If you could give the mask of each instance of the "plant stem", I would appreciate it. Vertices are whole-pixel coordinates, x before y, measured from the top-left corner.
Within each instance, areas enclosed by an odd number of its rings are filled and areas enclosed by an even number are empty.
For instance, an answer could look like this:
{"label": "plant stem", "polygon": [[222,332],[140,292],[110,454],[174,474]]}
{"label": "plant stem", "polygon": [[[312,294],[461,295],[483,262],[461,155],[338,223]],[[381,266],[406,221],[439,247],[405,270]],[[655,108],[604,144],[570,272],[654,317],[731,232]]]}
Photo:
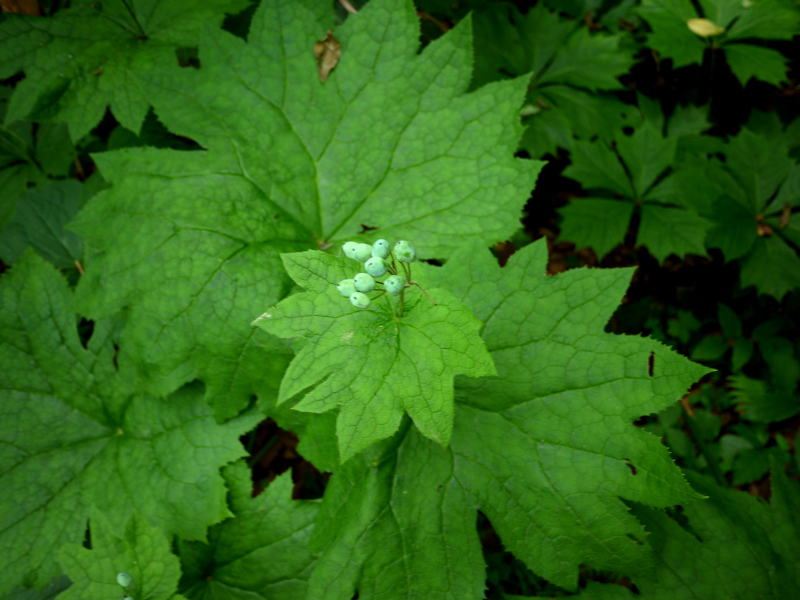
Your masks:
{"label": "plant stem", "polygon": [[275,434],[274,434],[252,459],[248,460],[248,466],[251,467],[259,462],[264,455],[274,443],[280,438],[281,429]]}

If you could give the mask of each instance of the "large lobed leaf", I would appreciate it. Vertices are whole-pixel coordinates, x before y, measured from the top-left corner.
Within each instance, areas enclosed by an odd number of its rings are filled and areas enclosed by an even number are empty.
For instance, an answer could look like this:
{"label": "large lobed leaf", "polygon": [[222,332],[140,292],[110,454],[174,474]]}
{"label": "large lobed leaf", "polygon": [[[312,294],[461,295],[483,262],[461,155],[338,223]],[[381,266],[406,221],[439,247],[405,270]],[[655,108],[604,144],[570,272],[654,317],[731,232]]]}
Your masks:
{"label": "large lobed leaf", "polygon": [[470,20],[465,21],[418,54],[419,25],[410,0],[375,0],[333,32],[342,45],[342,57],[324,84],[320,82],[312,47],[333,26],[334,14],[326,4],[313,1],[266,0],[254,15],[247,42],[209,27],[199,45],[202,68],[142,75],[136,79],[162,122],[173,132],[197,140],[207,151],[125,150],[97,156],[100,169],[114,187],[94,197],[75,224],[91,252],[77,292],[81,311],[97,320],[124,309],[129,312],[122,359],[133,359],[152,392],[162,395],[195,377],[203,378],[216,416],[225,419],[245,407],[251,394],[276,397],[281,375],[291,355],[284,343],[249,326],[255,307],[269,305],[286,296],[292,284],[280,263],[279,254],[348,240],[370,225],[369,236],[412,239],[431,256],[444,256],[472,238],[491,244],[513,232],[541,164],[512,157],[522,131],[516,116],[526,81],[498,82],[466,95],[472,64]]}
{"label": "large lobed leaf", "polygon": [[134,382],[126,371],[115,369],[114,333],[109,323],[97,325],[86,349],[80,344],[66,280],[29,249],[0,280],[0,378],[2,417],[0,421],[0,488],[3,492],[0,514],[0,591],[18,584],[41,587],[59,574],[54,553],[63,543],[81,543],[92,504],[105,512],[114,527],[121,528],[135,509],[166,533],[190,539],[204,539],[207,527],[231,515],[225,502],[225,487],[218,468],[244,455],[238,436],[253,426],[259,417],[245,416],[220,426],[215,422],[197,387],[186,387],[165,401],[135,393]]}
{"label": "large lobed leaf", "polygon": [[631,270],[580,270],[546,278],[547,249],[543,239],[514,254],[502,271],[486,250],[467,247],[453,255],[444,268],[427,273],[440,287],[448,288],[486,323],[482,334],[497,368],[497,377],[456,379],[455,425],[450,445],[446,450],[424,437],[406,419],[394,437],[364,451],[343,465],[329,483],[314,533],[314,547],[322,554],[310,582],[309,597],[350,599],[357,590],[360,598],[482,598],[484,583],[482,556],[475,526],[477,509],[487,515],[507,548],[539,575],[564,588],[576,589],[579,564],[628,573],[648,574],[654,564],[645,532],[620,498],[660,507],[698,499],[657,438],[632,425],[633,420],[671,404],[708,370],[692,363],[652,339],[604,334],[605,325],[624,294],[631,276]]}
{"label": "large lobed leaf", "polygon": [[170,65],[177,71],[176,48],[196,46],[205,23],[220,25],[227,11],[236,12],[248,6],[245,0],[192,0],[106,0],[102,3],[83,0],[49,17],[11,15],[0,26],[0,55],[5,56],[0,71],[0,78],[6,78],[24,69],[26,77],[17,85],[6,116],[6,122],[27,118],[36,121],[67,122],[72,139],[76,141],[88,133],[100,121],[108,106],[120,123],[131,131],[138,133],[150,105],[135,78],[139,74]]}
{"label": "large lobed leaf", "polygon": [[272,334],[288,338],[302,337],[308,340],[291,363],[281,383],[279,402],[287,400],[306,389],[315,386],[294,408],[302,411],[321,413],[339,408],[337,426],[340,460],[344,462],[374,443],[395,434],[404,414],[408,414],[422,434],[446,447],[451,439],[454,412],[453,379],[458,374],[479,377],[495,374],[494,366],[478,333],[482,325],[464,305],[444,289],[429,289],[428,294],[435,305],[416,286],[404,290],[404,310],[402,317],[387,295],[362,312],[341,296],[336,287],[339,281],[352,277],[358,266],[352,260],[314,251],[282,255],[287,271],[307,292],[291,296],[261,315],[254,323]]}
{"label": "large lobed leaf", "polygon": [[239,461],[223,469],[223,475],[230,490],[228,502],[235,517],[209,529],[208,542],[180,542],[178,546],[183,572],[180,589],[186,598],[197,600],[212,597],[220,600],[235,599],[299,600],[304,597],[308,578],[314,566],[315,558],[306,547],[318,508],[318,501],[292,501],[292,477],[288,473],[276,478],[258,498],[252,498],[251,472],[244,461]]}
{"label": "large lobed leaf", "polygon": [[[640,507],[634,510],[651,534],[650,538],[656,551],[656,578],[633,578],[642,596],[656,600],[758,598],[778,600],[800,596],[800,530],[797,517],[800,506],[800,486],[773,463],[772,478],[772,498],[769,506],[759,499],[740,491],[723,489],[696,474],[686,473],[694,488],[707,495],[710,499],[683,506],[683,525],[663,512]],[[619,586],[592,584],[579,596],[588,600],[632,600],[638,596]]]}

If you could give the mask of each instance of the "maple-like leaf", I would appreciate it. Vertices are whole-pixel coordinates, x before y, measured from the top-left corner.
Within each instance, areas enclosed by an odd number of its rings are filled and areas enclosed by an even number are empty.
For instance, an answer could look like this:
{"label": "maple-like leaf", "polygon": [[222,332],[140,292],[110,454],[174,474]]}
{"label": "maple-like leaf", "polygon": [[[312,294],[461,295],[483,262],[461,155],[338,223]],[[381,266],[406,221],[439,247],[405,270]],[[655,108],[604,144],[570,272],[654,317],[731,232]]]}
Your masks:
{"label": "maple-like leaf", "polygon": [[799,243],[797,212],[800,202],[800,167],[790,157],[785,138],[772,139],[744,127],[723,149],[727,159],[724,164],[713,162],[704,170],[705,178],[715,182],[719,196],[707,213],[714,223],[708,235],[707,247],[721,249],[726,260],[741,259],[741,287],[754,285],[758,292],[780,299],[788,292],[800,286],[800,258],[792,245]]}
{"label": "maple-like leaf", "polygon": [[[88,247],[86,271],[77,288],[80,310],[97,320],[125,309],[129,312],[121,359],[134,361],[150,390],[161,395],[196,377],[203,379],[216,416],[226,419],[248,405],[251,394],[275,397],[291,353],[283,342],[249,325],[258,309],[285,298],[292,286],[278,255],[353,239],[369,225],[365,238],[410,239],[430,257],[444,257],[461,244],[476,238],[489,245],[513,232],[542,163],[513,158],[522,130],[516,116],[527,81],[499,82],[466,94],[472,69],[471,25],[468,19],[419,53],[419,23],[411,0],[375,0],[336,29],[330,5],[314,1],[265,0],[255,13],[247,41],[209,27],[199,45],[202,68],[147,74],[136,78],[159,118],[172,132],[195,140],[207,151],[189,152],[137,148],[95,156],[101,171],[114,187],[97,195],[77,218],[75,227]],[[312,49],[329,28],[342,45],[342,57],[323,84]]]}
{"label": "maple-like leaf", "polygon": [[478,333],[482,324],[465,305],[443,289],[427,289],[433,304],[417,286],[405,289],[402,316],[396,302],[375,300],[366,311],[356,308],[337,291],[337,282],[354,276],[360,265],[352,260],[318,251],[282,255],[287,271],[307,292],[291,296],[261,315],[254,323],[272,334],[286,338],[305,337],[308,341],[297,354],[284,375],[278,399],[280,403],[313,386],[294,409],[321,414],[338,407],[337,433],[341,463],[379,440],[392,436],[398,428],[404,414],[408,414],[424,435],[444,446],[449,443],[453,425],[453,379],[458,374],[476,377],[495,375],[494,366]]}
{"label": "maple-like leaf", "polygon": [[443,269],[429,268],[428,277],[460,298],[486,323],[482,335],[497,367],[497,377],[456,379],[455,423],[450,446],[445,449],[420,435],[406,418],[397,434],[350,459],[330,480],[314,533],[314,548],[322,554],[310,581],[309,597],[351,599],[357,589],[359,597],[482,599],[485,570],[476,529],[476,510],[486,514],[507,548],[537,574],[564,588],[576,589],[579,564],[629,573],[647,573],[653,560],[644,530],[619,498],[661,507],[697,499],[658,438],[632,425],[637,418],[670,405],[707,371],[651,339],[604,334],[604,327],[627,290],[632,270],[574,270],[554,277],[546,277],[547,249],[543,239],[516,252],[502,270],[486,249],[466,247],[453,255]]}
{"label": "maple-like leaf", "polygon": [[561,238],[575,241],[578,247],[591,246],[600,259],[622,241],[635,210],[641,215],[636,242],[645,246],[660,262],[673,253],[682,256],[689,253],[705,255],[704,239],[712,223],[686,207],[686,201],[682,202],[664,191],[673,175],[671,167],[675,158],[679,139],[675,136],[665,137],[650,123],[646,121],[630,136],[618,135],[615,149],[602,142],[575,142],[570,157],[573,163],[565,169],[564,175],[575,179],[591,192],[588,200],[576,199],[560,211],[564,219],[561,228]]}
{"label": "maple-like leaf", "polygon": [[178,542],[183,572],[179,590],[187,599],[198,600],[211,597],[221,600],[245,598],[275,600],[298,600],[304,598],[308,578],[316,560],[306,547],[319,506],[318,501],[293,501],[291,475],[287,473],[275,479],[257,498],[252,498],[252,474],[243,460],[224,468],[223,475],[229,488],[229,504],[234,517],[209,529],[208,542]]}
{"label": "maple-like leaf", "polygon": [[115,527],[122,527],[134,509],[165,532],[189,539],[204,539],[206,528],[231,515],[225,503],[225,487],[218,468],[244,455],[238,436],[258,422],[259,416],[245,416],[220,426],[216,424],[198,386],[187,386],[165,401],[137,394],[130,373],[115,368],[114,332],[111,321],[96,325],[85,349],[78,337],[76,315],[70,310],[72,296],[63,277],[29,249],[0,280],[0,387],[2,391],[2,418],[0,422],[0,488],[3,492],[0,520],[0,592],[19,584],[41,587],[61,572],[55,561],[55,550],[65,543],[80,543],[84,538],[86,523],[92,504],[104,511]]}
{"label": "maple-like leaf", "polygon": [[[656,578],[632,578],[642,596],[656,600],[759,598],[779,600],[797,597],[800,593],[800,527],[798,517],[800,506],[800,486],[773,463],[772,476],[772,498],[769,506],[759,499],[740,491],[723,489],[699,475],[687,471],[687,476],[695,489],[708,496],[707,500],[684,505],[682,513],[683,525],[663,512],[637,506],[634,512],[647,528],[656,554]],[[623,587],[595,583],[579,596],[588,600],[632,600],[639,597]]]}
{"label": "maple-like leaf", "polygon": [[526,129],[520,145],[534,158],[549,152],[555,154],[557,146],[570,150],[574,135],[584,140],[599,135],[609,140],[617,127],[622,125],[625,113],[632,108],[610,95],[604,95],[599,91],[623,89],[617,77],[628,71],[633,62],[634,49],[626,46],[623,34],[592,33],[585,24],[561,17],[540,1],[524,15],[511,3],[499,3],[483,7],[474,13],[476,49],[477,47],[473,86],[477,87],[488,82],[532,73],[523,116]]}
{"label": "maple-like leaf", "polygon": [[137,133],[150,106],[135,76],[170,64],[178,71],[176,48],[197,46],[203,24],[221,25],[226,11],[236,12],[248,6],[244,0],[141,0],[130,2],[123,0],[106,0],[102,2],[79,1],[49,17],[10,15],[0,26],[0,55],[5,56],[0,71],[0,78],[7,78],[20,71],[25,71],[25,79],[18,83],[9,105],[6,122],[25,118],[41,122],[67,122],[72,139],[76,141],[98,124],[108,106],[120,124]]}
{"label": "maple-like leaf", "polygon": [[699,1],[701,15],[690,0],[644,0],[637,11],[648,23],[652,31],[647,38],[647,45],[658,51],[663,59],[671,58],[675,68],[703,61],[704,53],[711,45],[709,40],[713,39],[713,47],[722,50],[732,71],[744,86],[752,76],[777,86],[786,79],[788,58],[777,50],[751,44],[747,40],[787,40],[800,33],[800,12],[787,0],[703,0]]}
{"label": "maple-like leaf", "polygon": [[[141,514],[134,512],[123,528],[113,528],[107,517],[94,506],[90,514],[91,550],[78,543],[66,544],[59,549],[58,555],[59,563],[72,581],[72,586],[59,596],[59,600],[105,600],[127,594],[134,598],[146,598],[154,600],[184,600],[176,593],[181,572],[179,560],[171,551],[171,542],[160,528],[151,526]],[[126,588],[121,587],[117,580],[118,573],[127,573],[132,579]]]}

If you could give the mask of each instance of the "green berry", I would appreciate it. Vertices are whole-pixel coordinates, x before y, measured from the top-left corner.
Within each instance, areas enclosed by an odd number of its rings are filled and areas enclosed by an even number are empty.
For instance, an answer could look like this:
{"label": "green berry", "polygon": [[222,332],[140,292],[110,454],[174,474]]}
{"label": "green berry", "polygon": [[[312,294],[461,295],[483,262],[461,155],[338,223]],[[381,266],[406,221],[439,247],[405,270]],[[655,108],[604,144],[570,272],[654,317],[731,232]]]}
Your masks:
{"label": "green berry", "polygon": [[346,279],[339,282],[337,289],[342,296],[348,297],[356,291],[353,279]]}
{"label": "green berry", "polygon": [[384,282],[384,286],[388,295],[395,296],[399,295],[404,288],[406,282],[404,277],[399,275],[394,275],[387,278]]}
{"label": "green berry", "polygon": [[416,260],[416,252],[414,246],[409,241],[401,240],[396,243],[394,249],[394,254],[400,262],[411,263]]}
{"label": "green berry", "polygon": [[354,292],[350,297],[351,304],[357,308],[362,309],[366,309],[370,304],[370,298],[363,293],[359,292]]}
{"label": "green berry", "polygon": [[384,275],[387,271],[387,266],[383,258],[373,256],[365,263],[364,267],[366,272],[374,277],[379,277]]}
{"label": "green berry", "polygon": [[372,255],[372,246],[368,244],[357,244],[355,249],[353,258],[359,262],[366,262]]}
{"label": "green berry", "polygon": [[349,241],[344,244],[342,248],[344,253],[348,258],[355,259],[355,251],[358,245],[357,242]]}
{"label": "green berry", "polygon": [[[375,288],[375,282],[374,278],[370,275],[366,273],[360,273],[355,276],[353,280],[355,289],[358,292],[367,293],[373,291]],[[351,299],[352,301],[352,294]]]}
{"label": "green berry", "polygon": [[129,587],[131,583],[133,578],[129,573],[125,572],[119,572],[116,578],[118,584],[123,587]]}
{"label": "green berry", "polygon": [[385,259],[389,256],[390,252],[390,246],[388,241],[384,239],[379,239],[373,244],[372,249],[372,256],[381,258]]}

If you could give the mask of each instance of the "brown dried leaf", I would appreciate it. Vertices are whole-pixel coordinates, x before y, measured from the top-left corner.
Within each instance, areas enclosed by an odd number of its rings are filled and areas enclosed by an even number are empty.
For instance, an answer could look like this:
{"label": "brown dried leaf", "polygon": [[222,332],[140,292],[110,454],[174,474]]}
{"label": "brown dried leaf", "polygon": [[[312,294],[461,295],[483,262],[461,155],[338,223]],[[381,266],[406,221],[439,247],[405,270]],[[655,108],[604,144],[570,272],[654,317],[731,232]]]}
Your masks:
{"label": "brown dried leaf", "polygon": [[314,55],[317,61],[320,80],[324,83],[337,64],[342,54],[341,48],[341,44],[332,34],[332,30],[327,30],[325,37],[321,40],[316,42],[314,46]]}

